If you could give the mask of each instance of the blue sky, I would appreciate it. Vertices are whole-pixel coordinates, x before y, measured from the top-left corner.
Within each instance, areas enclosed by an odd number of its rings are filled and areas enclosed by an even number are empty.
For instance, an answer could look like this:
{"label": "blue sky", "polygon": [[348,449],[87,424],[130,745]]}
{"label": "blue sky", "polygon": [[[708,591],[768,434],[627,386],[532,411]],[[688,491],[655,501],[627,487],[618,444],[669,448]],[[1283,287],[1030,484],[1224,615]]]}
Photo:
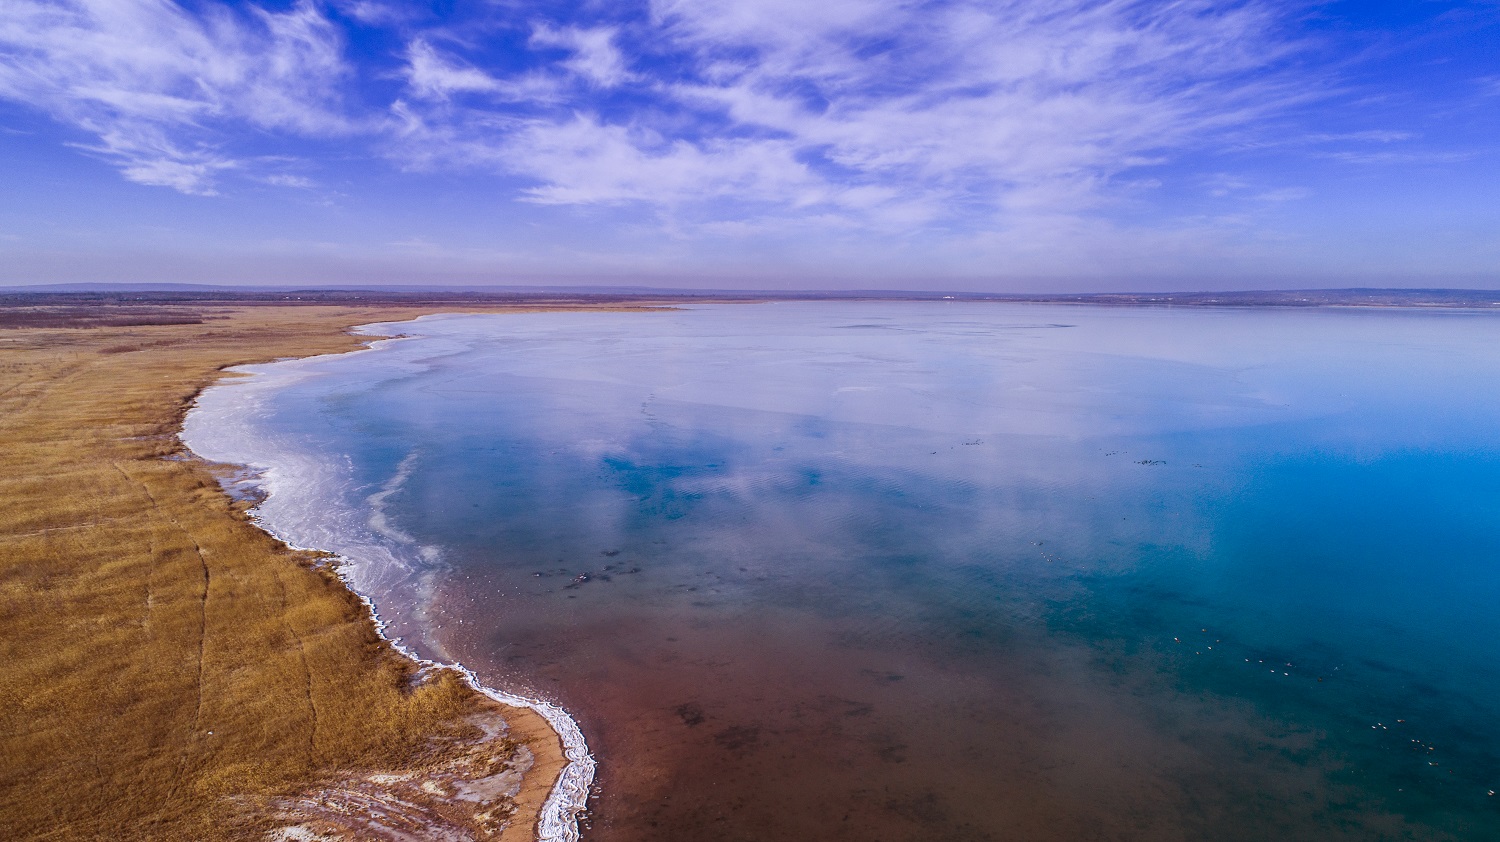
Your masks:
{"label": "blue sky", "polygon": [[651,2],[264,3],[0,0],[0,283],[151,281],[226,283],[594,283],[705,287],[1029,290],[1138,290],[1356,286],[1500,287],[1500,2],[1493,0],[1304,3],[1099,0],[817,0],[658,0]]}

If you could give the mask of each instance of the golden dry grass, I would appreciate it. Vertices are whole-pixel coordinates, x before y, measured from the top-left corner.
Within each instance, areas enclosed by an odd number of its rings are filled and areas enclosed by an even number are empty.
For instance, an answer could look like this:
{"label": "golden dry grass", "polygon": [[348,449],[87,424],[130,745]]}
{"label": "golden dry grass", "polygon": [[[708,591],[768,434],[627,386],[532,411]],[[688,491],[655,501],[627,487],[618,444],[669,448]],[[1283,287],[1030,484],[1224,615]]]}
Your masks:
{"label": "golden dry grass", "polygon": [[[478,703],[475,693],[450,675],[411,688],[411,666],[379,639],[363,605],[332,576],[256,529],[220,491],[208,465],[183,456],[175,435],[182,410],[230,364],[348,350],[360,342],[343,331],[352,324],[419,316],[420,308],[263,306],[183,307],[206,318],[202,324],[0,329],[0,839],[217,839],[257,837],[266,825],[252,807],[272,795],[296,793],[348,770],[410,767],[432,751],[431,736],[459,734]],[[561,764],[555,737],[536,721],[517,723],[541,761],[532,776],[555,775]],[[552,781],[531,780],[520,806],[533,811]]]}

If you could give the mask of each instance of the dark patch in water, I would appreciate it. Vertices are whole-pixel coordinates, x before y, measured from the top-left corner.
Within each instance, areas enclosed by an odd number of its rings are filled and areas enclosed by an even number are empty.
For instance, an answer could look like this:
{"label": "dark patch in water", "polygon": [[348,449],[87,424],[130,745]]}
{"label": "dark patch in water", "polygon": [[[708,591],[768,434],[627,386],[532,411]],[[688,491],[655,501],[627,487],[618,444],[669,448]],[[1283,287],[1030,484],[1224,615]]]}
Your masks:
{"label": "dark patch in water", "polygon": [[705,717],[704,712],[701,706],[695,703],[686,703],[676,707],[675,712],[681,719],[685,725],[692,727],[701,724],[705,721]]}
{"label": "dark patch in water", "polygon": [[741,753],[758,745],[760,741],[760,728],[756,726],[730,726],[714,734],[714,741],[721,747],[733,753]]}

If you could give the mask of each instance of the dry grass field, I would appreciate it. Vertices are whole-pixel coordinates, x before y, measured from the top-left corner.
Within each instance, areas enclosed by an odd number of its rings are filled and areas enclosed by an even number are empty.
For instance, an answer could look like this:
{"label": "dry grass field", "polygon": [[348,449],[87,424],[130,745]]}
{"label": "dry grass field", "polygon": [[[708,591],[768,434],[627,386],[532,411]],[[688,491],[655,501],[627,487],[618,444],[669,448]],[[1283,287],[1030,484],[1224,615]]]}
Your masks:
{"label": "dry grass field", "polygon": [[[449,673],[414,681],[413,666],[378,638],[366,609],[332,574],[258,530],[219,489],[210,466],[186,455],[175,437],[180,418],[197,392],[234,364],[348,350],[361,343],[344,330],[354,324],[416,317],[424,312],[507,308],[385,304],[341,306],[203,302],[114,309],[0,307],[0,839],[258,839],[304,817],[331,838],[383,838],[379,824],[360,814],[421,790],[435,796],[414,815],[387,817],[385,824],[444,822],[469,838],[529,838],[533,818],[563,762],[556,737],[535,713],[496,706]],[[424,775],[481,777],[505,769],[522,784],[482,812],[467,799],[452,800],[453,782],[417,788]],[[511,726],[504,739],[484,739],[499,715]]]}

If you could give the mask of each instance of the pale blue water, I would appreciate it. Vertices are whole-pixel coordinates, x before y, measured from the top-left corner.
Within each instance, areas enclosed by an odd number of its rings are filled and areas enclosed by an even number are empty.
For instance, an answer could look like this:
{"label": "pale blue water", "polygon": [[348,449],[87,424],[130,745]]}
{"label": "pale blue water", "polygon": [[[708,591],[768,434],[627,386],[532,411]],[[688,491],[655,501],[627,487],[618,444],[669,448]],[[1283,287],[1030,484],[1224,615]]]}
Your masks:
{"label": "pale blue water", "polygon": [[267,519],[311,543],[380,546],[417,572],[367,573],[371,595],[407,642],[461,659],[492,684],[549,697],[575,713],[602,763],[590,839],[1500,839],[1500,590],[1500,323],[1493,314],[1354,310],[1167,310],[991,304],[838,302],[694,307],[672,312],[437,317],[386,328],[420,337],[364,354],[294,364],[305,377],[264,397],[253,422],[266,464],[295,452],[316,501]]}

